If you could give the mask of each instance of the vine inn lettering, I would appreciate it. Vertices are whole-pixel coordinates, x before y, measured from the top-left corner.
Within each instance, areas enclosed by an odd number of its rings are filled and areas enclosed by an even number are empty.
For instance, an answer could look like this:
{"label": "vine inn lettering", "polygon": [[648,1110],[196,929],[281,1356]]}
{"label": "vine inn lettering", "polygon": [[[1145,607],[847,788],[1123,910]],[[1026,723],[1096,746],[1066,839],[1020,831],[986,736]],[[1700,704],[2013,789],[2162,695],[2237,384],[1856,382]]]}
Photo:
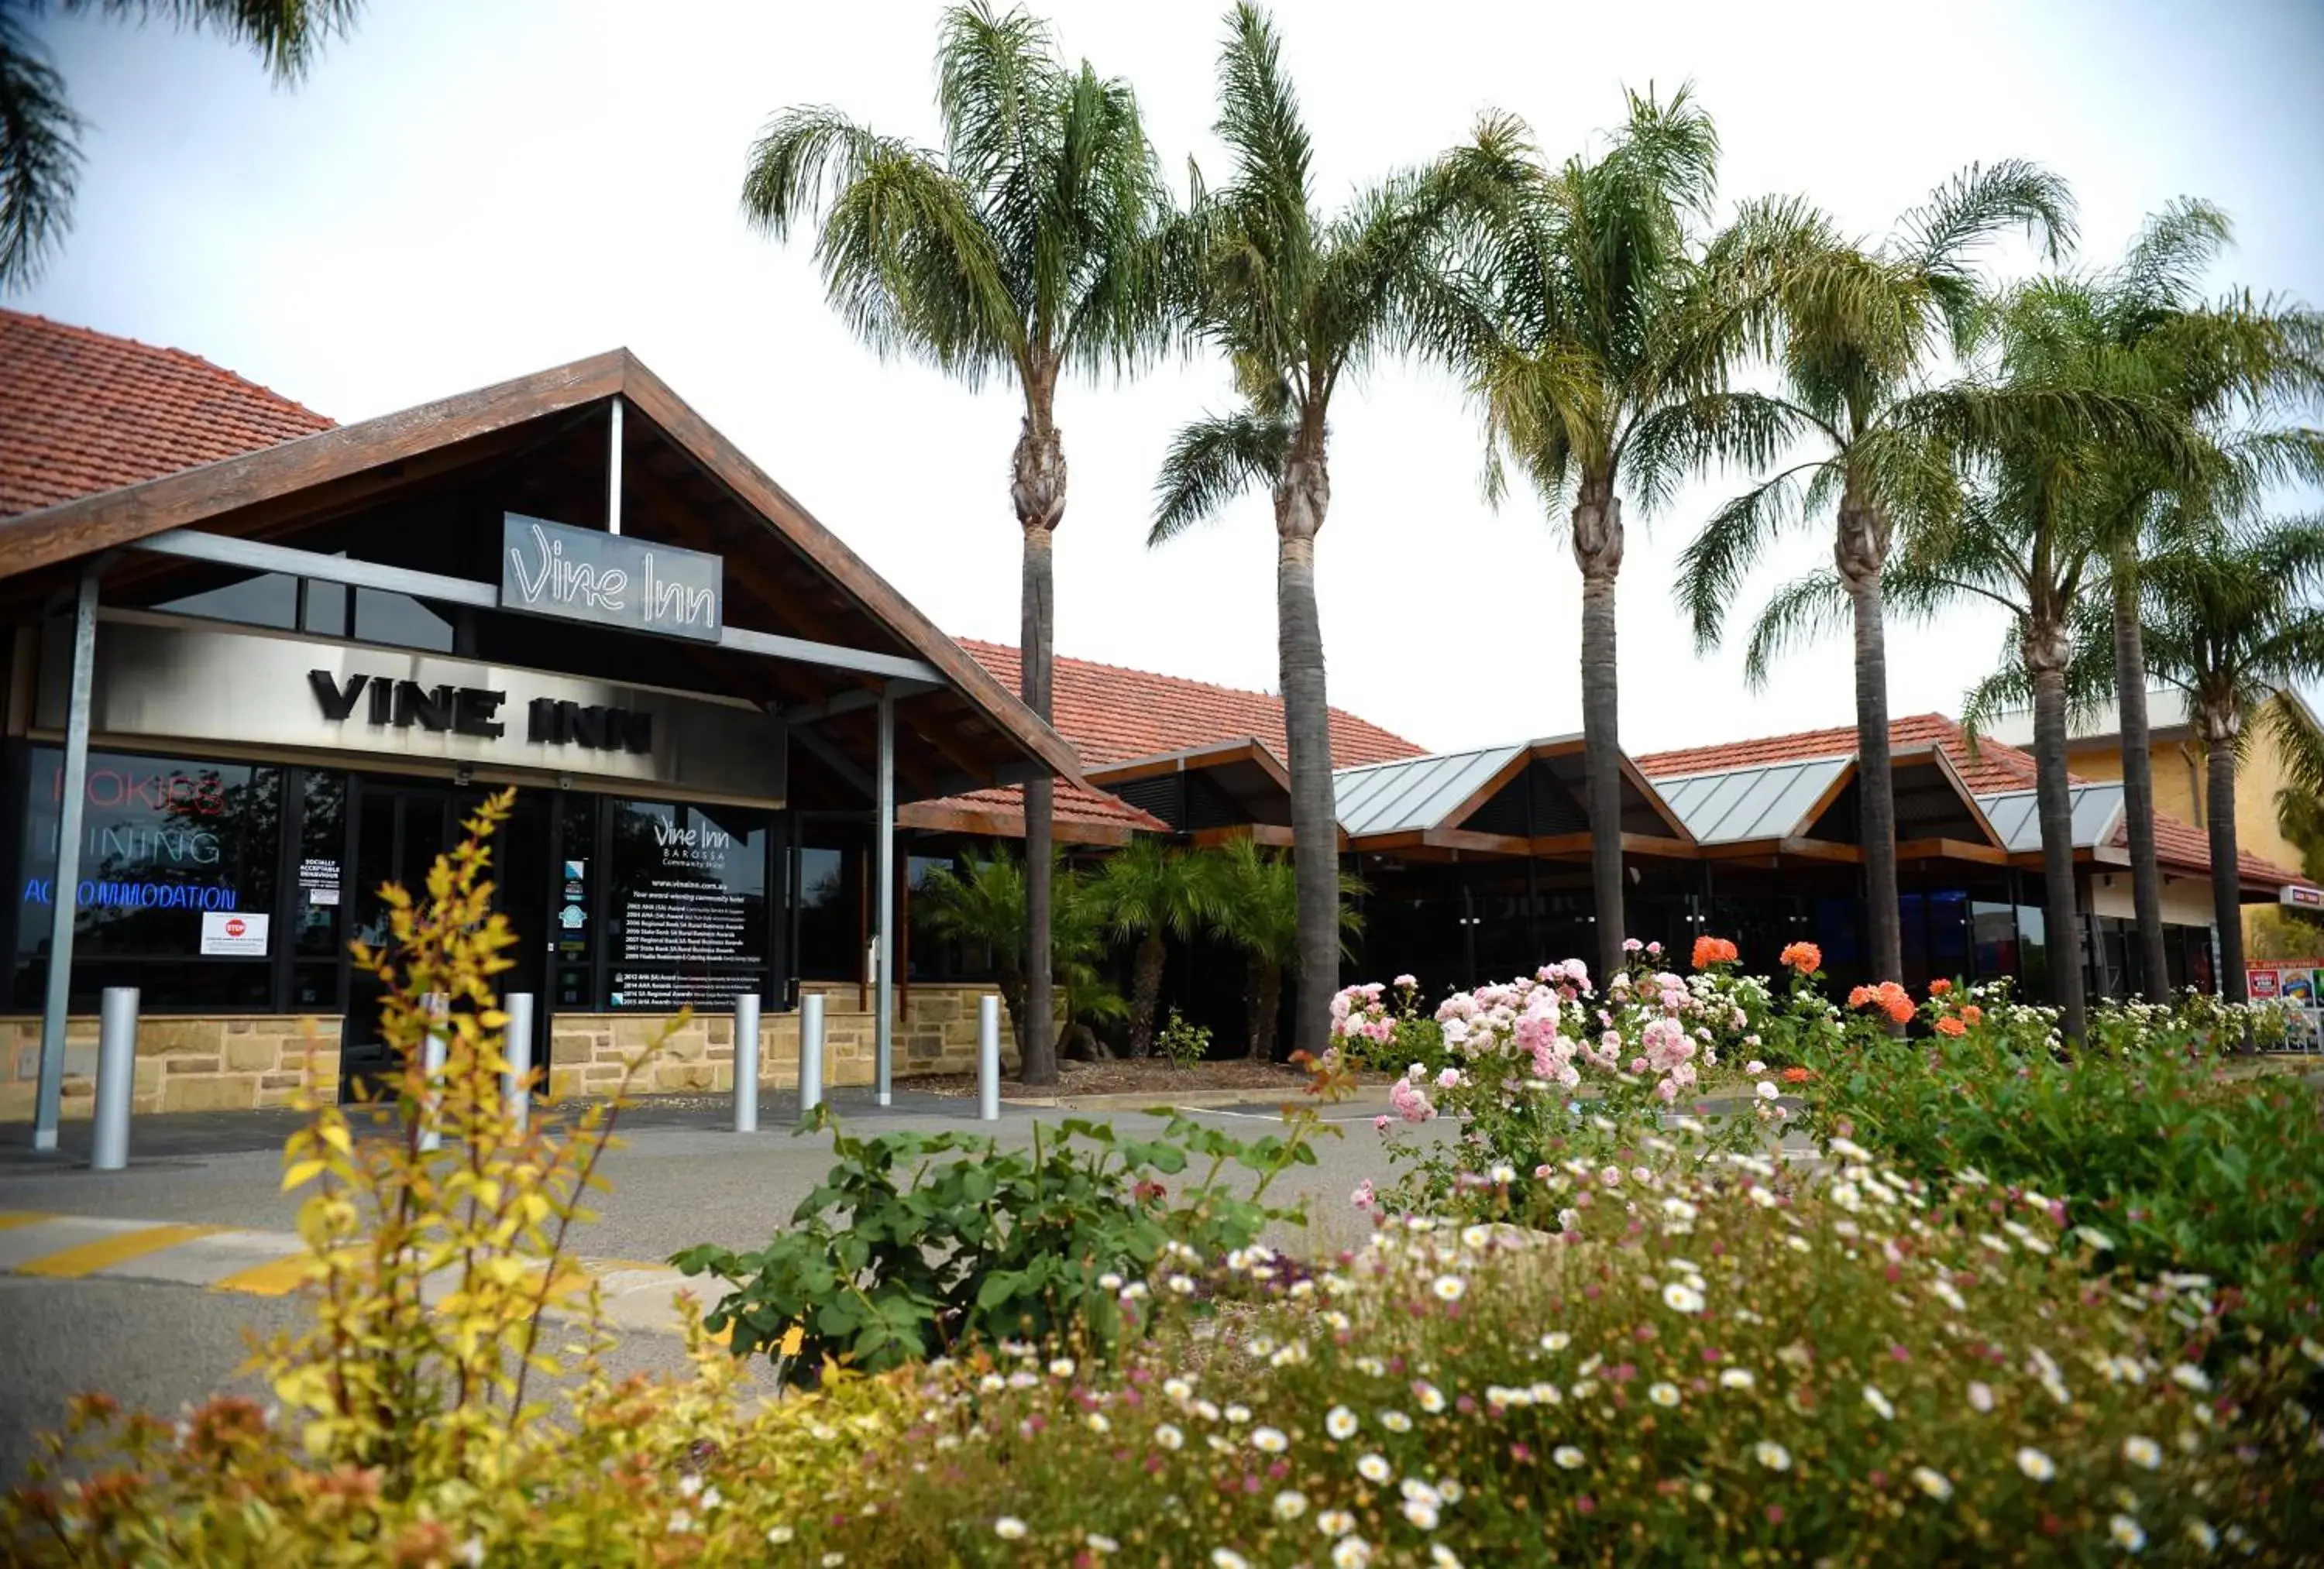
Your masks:
{"label": "vine inn lettering", "polygon": [[[439,684],[429,688],[415,681],[354,673],[343,679],[328,669],[310,669],[308,679],[324,719],[337,723],[349,720],[361,702],[367,724],[490,739],[502,738],[507,727],[496,718],[507,697],[505,691]],[[529,742],[650,755],[653,739],[653,715],[624,708],[540,696],[527,703],[526,739]]]}

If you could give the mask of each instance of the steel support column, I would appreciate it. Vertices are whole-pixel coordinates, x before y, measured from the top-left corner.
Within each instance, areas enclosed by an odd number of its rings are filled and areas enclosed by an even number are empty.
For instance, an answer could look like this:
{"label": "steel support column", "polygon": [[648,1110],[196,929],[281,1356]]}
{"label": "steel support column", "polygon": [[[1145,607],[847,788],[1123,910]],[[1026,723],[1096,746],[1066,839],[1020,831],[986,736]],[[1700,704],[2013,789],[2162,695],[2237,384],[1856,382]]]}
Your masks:
{"label": "steel support column", "polygon": [[610,421],[608,459],[607,532],[617,537],[622,533],[622,500],[624,417],[622,399],[617,394],[610,401]]}
{"label": "steel support column", "polygon": [[883,691],[878,704],[878,749],[875,815],[876,866],[875,1087],[877,1104],[884,1107],[891,1103],[893,1020],[894,908],[894,850],[896,805],[894,775],[894,721],[892,695]]}
{"label": "steel support column", "polygon": [[56,865],[51,885],[49,968],[44,998],[34,1116],[33,1149],[45,1152],[57,1149],[83,830],[99,567],[94,561],[83,568],[76,598],[63,761],[60,792]]}

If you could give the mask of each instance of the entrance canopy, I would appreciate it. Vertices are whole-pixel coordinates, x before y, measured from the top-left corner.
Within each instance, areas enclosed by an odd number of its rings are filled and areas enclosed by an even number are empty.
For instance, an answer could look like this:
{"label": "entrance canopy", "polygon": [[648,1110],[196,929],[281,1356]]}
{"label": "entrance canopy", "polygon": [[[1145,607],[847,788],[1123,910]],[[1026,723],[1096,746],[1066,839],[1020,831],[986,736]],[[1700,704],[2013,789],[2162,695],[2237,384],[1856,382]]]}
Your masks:
{"label": "entrance canopy", "polygon": [[[632,686],[739,700],[784,722],[797,746],[787,794],[798,805],[861,808],[873,794],[880,694],[892,698],[896,794],[906,801],[1044,775],[1080,776],[1074,751],[625,349],[519,380],[0,520],[0,619],[23,626],[65,607],[85,566],[100,562],[104,611],[182,609],[263,576],[345,584],[351,608],[366,594],[409,602],[447,632],[439,652],[501,665],[617,680]],[[664,547],[665,568],[694,551],[723,559],[723,601],[681,637],[598,619],[500,614],[510,517]],[[587,565],[638,570],[625,546]],[[355,625],[345,629],[359,640],[406,641]],[[573,540],[551,528],[540,539],[543,553]]]}
{"label": "entrance canopy", "polygon": [[[1587,861],[1591,844],[1583,773],[1583,738],[1575,735],[1459,753],[1417,757],[1337,771],[1334,776],[1335,810],[1350,848],[1418,859],[1511,857]],[[1693,858],[1698,849],[1686,826],[1626,756],[1621,760],[1621,826],[1625,855]]]}

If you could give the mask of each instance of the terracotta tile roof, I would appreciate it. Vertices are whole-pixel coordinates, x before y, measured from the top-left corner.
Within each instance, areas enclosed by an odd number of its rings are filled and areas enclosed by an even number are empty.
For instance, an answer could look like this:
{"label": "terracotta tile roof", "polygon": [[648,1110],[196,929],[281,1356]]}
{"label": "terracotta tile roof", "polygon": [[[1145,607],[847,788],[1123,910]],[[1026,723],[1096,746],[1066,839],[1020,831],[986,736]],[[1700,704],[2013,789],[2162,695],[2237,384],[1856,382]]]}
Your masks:
{"label": "terracotta tile roof", "polygon": [[[1945,715],[1932,712],[1897,719],[1891,723],[1891,746],[1899,749],[1936,745],[1941,748],[1970,793],[1978,795],[2032,787],[2035,778],[2035,764],[2029,753],[1988,737],[1982,738],[1974,757],[1960,725]],[[1662,778],[1809,758],[1854,754],[1857,729],[1850,725],[1640,756],[1632,759],[1647,778]]]}
{"label": "terracotta tile roof", "polygon": [[330,428],[335,422],[193,354],[97,333],[21,312],[0,309],[0,516],[9,516],[194,467]]}
{"label": "terracotta tile roof", "polygon": [[[1059,656],[1056,665],[1055,726],[1089,764],[1103,764],[1148,757],[1220,741],[1255,737],[1281,757],[1288,757],[1279,697]],[[1334,768],[1423,756],[1419,746],[1335,707],[1329,711]],[[1021,679],[1018,648],[964,638],[959,643],[1011,692]]]}
{"label": "terracotta tile roof", "polygon": [[[2208,832],[2161,811],[2154,813],[2157,862],[2167,871],[2208,877],[2211,863]],[[2264,885],[2279,888],[2287,885],[2307,885],[2310,881],[2300,873],[2240,849],[2237,859],[2240,882],[2248,885]],[[2116,849],[2127,849],[2127,825],[2118,828],[2112,842]]]}
{"label": "terracotta tile roof", "polygon": [[[1169,825],[1112,794],[1062,779],[1056,782],[1053,821],[1061,841],[1118,837],[1125,829],[1167,833]],[[1022,835],[1022,787],[1011,785],[987,787],[899,807],[899,821],[906,826],[946,827],[954,814],[964,813],[992,818],[996,828],[1011,835]]]}

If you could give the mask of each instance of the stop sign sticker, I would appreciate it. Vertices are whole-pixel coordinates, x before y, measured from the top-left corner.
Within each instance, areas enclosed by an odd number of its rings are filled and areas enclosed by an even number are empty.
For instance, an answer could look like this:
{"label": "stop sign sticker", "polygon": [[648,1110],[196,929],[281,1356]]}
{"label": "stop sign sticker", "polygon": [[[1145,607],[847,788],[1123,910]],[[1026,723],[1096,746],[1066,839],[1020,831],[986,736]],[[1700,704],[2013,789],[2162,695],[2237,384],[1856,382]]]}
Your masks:
{"label": "stop sign sticker", "polygon": [[202,913],[199,953],[206,957],[263,957],[267,956],[270,918],[265,914],[208,911]]}

